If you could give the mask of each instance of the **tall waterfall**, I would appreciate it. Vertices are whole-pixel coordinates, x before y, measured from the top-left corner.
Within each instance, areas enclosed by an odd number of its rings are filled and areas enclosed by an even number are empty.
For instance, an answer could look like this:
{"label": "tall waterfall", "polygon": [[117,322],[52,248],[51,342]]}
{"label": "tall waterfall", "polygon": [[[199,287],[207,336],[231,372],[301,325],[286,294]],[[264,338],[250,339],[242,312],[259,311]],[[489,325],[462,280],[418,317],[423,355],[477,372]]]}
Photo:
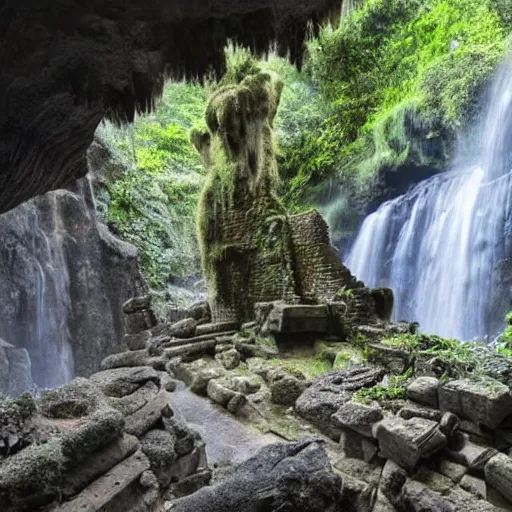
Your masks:
{"label": "tall waterfall", "polygon": [[511,308],[512,291],[504,285],[499,271],[512,255],[512,176],[512,61],[508,61],[497,71],[482,120],[475,129],[477,143],[461,145],[450,172],[436,176],[419,184],[408,193],[382,205],[377,211],[366,218],[347,259],[346,264],[356,276],[370,286],[388,286],[394,289],[396,299],[395,318],[418,321],[423,331],[466,340],[492,334],[502,325],[504,315]]}

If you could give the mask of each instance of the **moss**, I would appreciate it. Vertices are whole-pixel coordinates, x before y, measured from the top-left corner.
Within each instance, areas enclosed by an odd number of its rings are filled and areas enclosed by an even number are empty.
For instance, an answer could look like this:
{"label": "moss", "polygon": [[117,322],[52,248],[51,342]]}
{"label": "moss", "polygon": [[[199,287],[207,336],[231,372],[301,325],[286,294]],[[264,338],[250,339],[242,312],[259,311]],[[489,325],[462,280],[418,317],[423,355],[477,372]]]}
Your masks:
{"label": "moss", "polygon": [[43,445],[32,445],[15,455],[0,462],[0,501],[7,512],[38,509],[39,506],[46,504],[59,494],[59,489],[63,481],[67,460],[62,451],[60,440],[53,440]]}
{"label": "moss", "polygon": [[353,395],[352,399],[357,402],[367,405],[371,405],[374,401],[379,403],[384,408],[394,410],[401,407],[401,403],[399,402],[405,398],[405,388],[400,386],[398,387],[392,387],[386,388],[382,386],[375,386],[371,388],[364,388],[359,390]]}

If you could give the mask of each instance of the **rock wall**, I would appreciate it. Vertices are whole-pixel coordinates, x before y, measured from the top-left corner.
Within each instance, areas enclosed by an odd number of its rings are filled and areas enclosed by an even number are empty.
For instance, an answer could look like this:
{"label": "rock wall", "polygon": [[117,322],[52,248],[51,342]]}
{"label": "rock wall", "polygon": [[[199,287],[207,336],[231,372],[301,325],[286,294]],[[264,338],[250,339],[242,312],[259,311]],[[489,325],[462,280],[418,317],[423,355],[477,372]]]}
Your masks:
{"label": "rock wall", "polygon": [[138,294],[144,286],[139,275],[136,248],[113,237],[107,228],[96,220],[93,195],[88,180],[84,178],[68,189],[56,191],[31,201],[0,217],[0,338],[18,348],[26,349],[30,357],[34,382],[41,387],[54,387],[68,381],[75,375],[87,376],[97,370],[101,361],[106,355],[124,349],[124,330],[122,318],[122,303],[131,296]]}

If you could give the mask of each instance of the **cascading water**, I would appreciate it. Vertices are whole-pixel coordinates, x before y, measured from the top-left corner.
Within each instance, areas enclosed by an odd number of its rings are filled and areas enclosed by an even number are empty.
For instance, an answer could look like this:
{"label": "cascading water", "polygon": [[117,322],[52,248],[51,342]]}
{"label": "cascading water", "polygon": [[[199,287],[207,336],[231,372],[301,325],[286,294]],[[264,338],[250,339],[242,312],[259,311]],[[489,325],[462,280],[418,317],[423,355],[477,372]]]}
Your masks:
{"label": "cascading water", "polygon": [[503,284],[498,268],[512,256],[512,207],[512,60],[508,60],[498,71],[489,94],[488,105],[481,123],[477,128],[477,144],[461,146],[450,172],[436,176],[419,184],[408,193],[384,204],[374,213],[366,218],[346,261],[347,265],[355,275],[369,286],[389,286],[394,290],[396,301],[394,318],[418,321],[423,331],[466,340],[493,334],[502,324],[504,315],[511,307],[512,293]]}

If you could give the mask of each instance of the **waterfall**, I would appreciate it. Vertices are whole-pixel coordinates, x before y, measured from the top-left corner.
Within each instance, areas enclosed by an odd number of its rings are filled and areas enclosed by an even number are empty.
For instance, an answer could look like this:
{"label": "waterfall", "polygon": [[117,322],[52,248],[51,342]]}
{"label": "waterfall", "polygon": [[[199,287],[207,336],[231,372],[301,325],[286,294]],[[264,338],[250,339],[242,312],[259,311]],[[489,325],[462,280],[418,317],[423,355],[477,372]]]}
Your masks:
{"label": "waterfall", "polygon": [[460,145],[450,171],[422,182],[406,194],[386,203],[365,219],[346,261],[347,265],[355,275],[369,286],[389,286],[394,290],[396,301],[394,317],[400,320],[419,321],[422,331],[467,340],[492,334],[503,325],[503,317],[512,306],[511,290],[498,270],[505,266],[512,272],[512,263],[508,262],[512,256],[511,243],[512,220],[511,209],[512,183],[512,61],[508,61],[499,68],[492,85],[482,119],[474,129],[471,141]]}

